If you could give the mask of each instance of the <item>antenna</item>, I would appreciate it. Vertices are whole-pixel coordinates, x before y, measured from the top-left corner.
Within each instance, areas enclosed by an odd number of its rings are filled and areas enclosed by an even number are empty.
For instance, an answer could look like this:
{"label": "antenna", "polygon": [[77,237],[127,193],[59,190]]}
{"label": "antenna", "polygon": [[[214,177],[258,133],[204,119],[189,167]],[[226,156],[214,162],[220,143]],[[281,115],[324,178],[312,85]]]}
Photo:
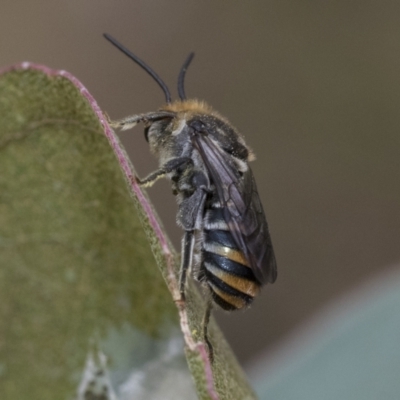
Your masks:
{"label": "antenna", "polygon": [[187,70],[190,64],[194,57],[195,53],[191,52],[185,61],[181,68],[178,78],[178,93],[181,100],[186,100],[186,97],[184,89],[184,81],[186,73]]}
{"label": "antenna", "polygon": [[[170,92],[167,86],[163,80],[143,61],[129,50],[121,44],[109,34],[105,33],[104,37],[109,41],[116,47],[140,66],[156,81],[163,91],[165,95],[166,101],[167,103],[171,103],[171,97]],[[191,60],[189,60],[189,63],[186,61],[181,71],[180,76],[183,72],[183,78],[186,71],[182,71],[186,64],[190,63]],[[183,84],[182,87],[182,92],[184,95],[183,88]]]}

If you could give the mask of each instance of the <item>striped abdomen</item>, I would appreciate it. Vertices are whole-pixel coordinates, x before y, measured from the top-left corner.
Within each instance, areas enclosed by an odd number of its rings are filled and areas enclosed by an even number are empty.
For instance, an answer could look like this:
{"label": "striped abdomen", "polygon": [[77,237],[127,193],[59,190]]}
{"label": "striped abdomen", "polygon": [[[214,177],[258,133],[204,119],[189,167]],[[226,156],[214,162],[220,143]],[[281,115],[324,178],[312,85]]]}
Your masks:
{"label": "striped abdomen", "polygon": [[222,208],[211,208],[207,210],[204,225],[203,249],[202,250],[203,255],[202,268],[207,283],[211,291],[214,301],[222,308],[226,310],[234,310],[243,308],[249,306],[260,289],[260,283],[256,280],[252,271],[243,253],[238,249],[223,217],[222,212]]}

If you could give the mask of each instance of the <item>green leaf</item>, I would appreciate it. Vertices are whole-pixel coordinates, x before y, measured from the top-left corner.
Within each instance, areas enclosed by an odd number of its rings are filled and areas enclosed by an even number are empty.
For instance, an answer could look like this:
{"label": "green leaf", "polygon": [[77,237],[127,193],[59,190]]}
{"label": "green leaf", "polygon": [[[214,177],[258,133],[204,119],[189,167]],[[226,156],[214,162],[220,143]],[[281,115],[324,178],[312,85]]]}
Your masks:
{"label": "green leaf", "polygon": [[95,101],[79,81],[68,73],[26,63],[2,72],[0,79],[0,366],[0,399],[83,399],[85,391],[91,394],[93,399],[195,399],[187,368],[181,359],[184,345],[199,399],[253,399],[254,395],[229,348],[212,320],[210,336],[215,349],[215,363],[211,365],[201,335],[201,321],[205,305],[200,294],[190,285],[187,302],[176,307],[173,300],[179,298],[177,279],[179,260],[164,233],[148,199],[135,182],[133,169],[116,136],[109,127]]}

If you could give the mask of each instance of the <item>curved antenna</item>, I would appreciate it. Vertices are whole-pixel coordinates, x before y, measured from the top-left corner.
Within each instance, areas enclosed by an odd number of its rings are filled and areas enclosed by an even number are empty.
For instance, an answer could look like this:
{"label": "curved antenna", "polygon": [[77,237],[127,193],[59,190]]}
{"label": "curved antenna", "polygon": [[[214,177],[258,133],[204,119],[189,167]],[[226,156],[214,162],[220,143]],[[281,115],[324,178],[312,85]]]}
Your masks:
{"label": "curved antenna", "polygon": [[167,103],[171,103],[171,97],[170,92],[167,86],[161,78],[143,61],[129,50],[126,48],[110,35],[104,32],[104,37],[109,41],[116,47],[135,62],[141,67],[156,81],[163,91],[165,95],[166,101]]}
{"label": "curved antenna", "polygon": [[185,61],[181,68],[178,78],[178,93],[181,100],[186,100],[186,97],[184,89],[184,81],[186,72],[190,64],[194,57],[195,53],[191,52]]}

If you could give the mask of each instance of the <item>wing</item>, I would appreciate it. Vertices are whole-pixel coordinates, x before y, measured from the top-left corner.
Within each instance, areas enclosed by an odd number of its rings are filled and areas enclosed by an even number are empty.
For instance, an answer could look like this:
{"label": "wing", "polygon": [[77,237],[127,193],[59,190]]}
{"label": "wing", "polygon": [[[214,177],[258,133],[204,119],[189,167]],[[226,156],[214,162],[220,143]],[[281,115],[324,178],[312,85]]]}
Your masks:
{"label": "wing", "polygon": [[230,155],[220,148],[208,135],[195,135],[193,139],[195,148],[199,151],[215,186],[224,211],[224,218],[238,247],[244,254],[250,265],[256,277],[261,283],[274,282],[277,276],[276,262],[266,219],[257,190],[252,171],[249,169],[241,176]]}

